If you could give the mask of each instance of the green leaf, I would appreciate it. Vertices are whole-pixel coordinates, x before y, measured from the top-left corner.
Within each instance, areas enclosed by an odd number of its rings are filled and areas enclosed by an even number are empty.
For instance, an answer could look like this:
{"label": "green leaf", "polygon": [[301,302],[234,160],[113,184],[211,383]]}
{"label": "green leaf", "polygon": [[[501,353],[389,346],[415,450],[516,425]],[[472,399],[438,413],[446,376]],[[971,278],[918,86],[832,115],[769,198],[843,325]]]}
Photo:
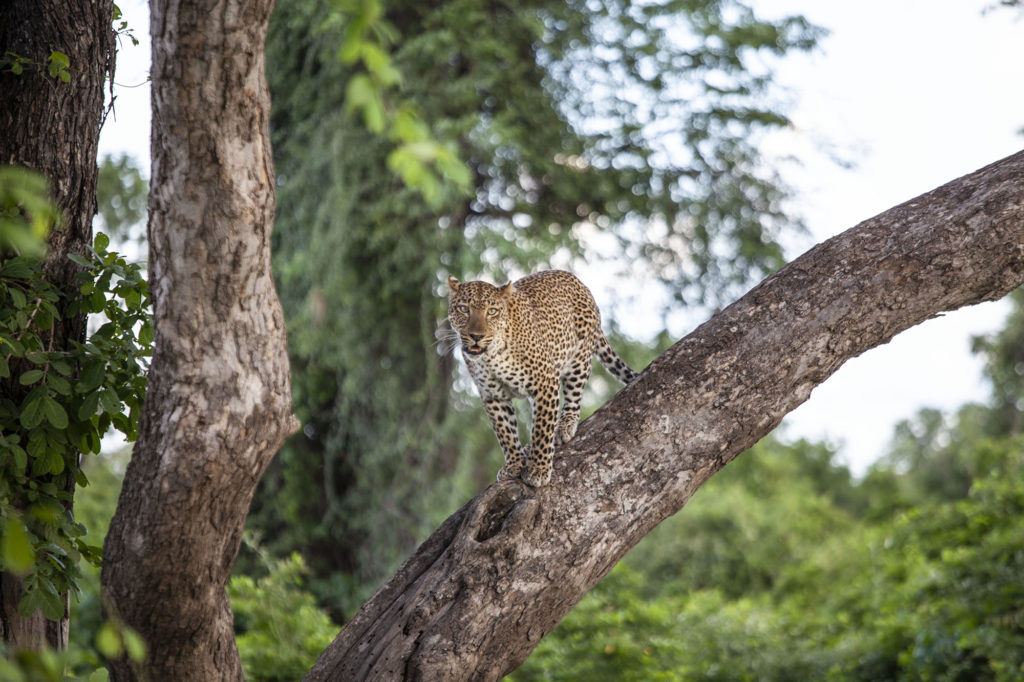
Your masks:
{"label": "green leaf", "polygon": [[72,253],[67,255],[71,261],[77,264],[88,268],[92,268],[92,262],[86,258],[78,254]]}
{"label": "green leaf", "polygon": [[109,245],[109,238],[104,232],[98,232],[95,236],[93,245],[95,250],[99,253],[105,252]]}
{"label": "green leaf", "polygon": [[70,62],[69,57],[64,53],[60,51],[53,51],[49,57],[50,64],[61,68],[65,68],[69,66]]}
{"label": "green leaf", "polygon": [[104,622],[97,633],[95,642],[98,650],[107,658],[116,658],[120,656],[122,652],[122,646],[121,639],[118,635],[115,629],[109,622]]}
{"label": "green leaf", "polygon": [[371,43],[364,43],[361,49],[361,56],[366,67],[382,85],[387,86],[398,85],[401,80],[401,73],[393,66],[389,55],[378,46]]}
{"label": "green leaf", "polygon": [[27,430],[35,429],[44,419],[44,409],[43,398],[41,395],[23,406],[19,419],[23,428]]}
{"label": "green leaf", "polygon": [[40,308],[36,313],[34,321],[38,329],[43,331],[48,330],[52,327],[53,319],[49,312],[44,309]]}
{"label": "green leaf", "polygon": [[10,449],[14,455],[15,463],[15,474],[22,474],[26,470],[28,459],[28,455],[26,451],[19,446],[11,446]]}
{"label": "green leaf", "polygon": [[4,354],[0,354],[0,378],[8,378],[10,375],[10,371],[8,363],[6,358]]}
{"label": "green leaf", "polygon": [[25,308],[27,303],[27,299],[24,292],[16,287],[9,287],[8,292],[16,308]]}
{"label": "green leaf", "polygon": [[19,383],[22,385],[30,385],[39,381],[43,375],[43,371],[38,369],[33,369],[22,373],[19,379]]}
{"label": "green leaf", "polygon": [[18,613],[23,618],[30,618],[36,611],[42,607],[43,596],[40,589],[33,589],[25,592],[18,604]]}
{"label": "green leaf", "polygon": [[16,357],[22,357],[24,353],[24,345],[17,339],[0,336],[0,342],[3,342],[6,346],[10,348],[10,352]]}
{"label": "green leaf", "polygon": [[43,407],[46,418],[56,429],[65,429],[68,425],[68,417],[66,411],[56,400],[51,397],[45,397]]}
{"label": "green leaf", "polygon": [[379,90],[369,77],[364,74],[358,74],[350,79],[346,88],[346,110],[350,112],[355,111],[362,111],[364,123],[371,132],[380,133],[385,129],[385,113]]}
{"label": "green leaf", "polygon": [[44,449],[37,455],[33,455],[34,459],[32,463],[31,472],[34,477],[41,477],[51,473],[53,464],[50,452],[45,449],[45,440],[43,441]]}
{"label": "green leaf", "polygon": [[154,340],[154,329],[152,324],[149,321],[145,321],[141,327],[138,334],[138,340],[141,345],[146,346],[150,346]]}
{"label": "green leaf", "polygon": [[30,435],[27,447],[28,454],[32,457],[38,460],[44,456],[46,451],[47,442],[45,437],[45,433],[41,430],[37,430]]}
{"label": "green leaf", "polygon": [[73,371],[72,368],[68,363],[61,361],[56,361],[51,364],[52,368],[65,377],[70,377]]}
{"label": "green leaf", "polygon": [[71,385],[67,380],[56,373],[51,373],[47,375],[46,384],[57,393],[66,396],[71,396]]}
{"label": "green leaf", "polygon": [[141,294],[137,289],[129,288],[124,293],[123,298],[126,304],[129,309],[138,309],[141,305]]}
{"label": "green leaf", "polygon": [[51,584],[51,590],[42,591],[42,598],[40,606],[44,616],[48,619],[54,621],[59,621],[63,619],[65,612],[65,601],[62,595],[58,594]]}
{"label": "green leaf", "polygon": [[144,639],[134,630],[126,626],[123,626],[121,634],[127,652],[130,659],[137,663],[142,663],[146,657],[146,647]]}
{"label": "green leaf", "polygon": [[20,575],[28,573],[34,562],[35,554],[25,527],[20,519],[9,515],[4,526],[4,532],[0,540],[0,555],[7,570]]}
{"label": "green leaf", "polygon": [[39,263],[37,259],[25,256],[19,256],[6,261],[0,269],[0,277],[16,279],[30,279]]}
{"label": "green leaf", "polygon": [[79,408],[77,415],[79,420],[84,420],[96,414],[99,402],[99,392],[93,392],[86,396]]}
{"label": "green leaf", "polygon": [[99,392],[99,401],[105,413],[112,415],[120,414],[121,406],[120,400],[116,392],[110,389],[105,389]]}
{"label": "green leaf", "polygon": [[92,360],[85,363],[77,386],[77,390],[84,393],[93,390],[102,384],[106,376],[106,370],[105,363],[101,360]]}

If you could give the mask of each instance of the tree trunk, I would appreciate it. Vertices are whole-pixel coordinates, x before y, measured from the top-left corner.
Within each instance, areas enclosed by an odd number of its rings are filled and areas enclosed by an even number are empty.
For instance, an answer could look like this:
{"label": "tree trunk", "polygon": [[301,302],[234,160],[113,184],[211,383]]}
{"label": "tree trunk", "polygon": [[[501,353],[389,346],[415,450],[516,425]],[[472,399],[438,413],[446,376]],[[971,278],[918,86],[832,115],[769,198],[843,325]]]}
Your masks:
{"label": "tree trunk", "polygon": [[270,271],[270,233],[274,212],[274,175],[268,134],[269,96],[264,77],[264,42],[272,0],[154,0],[151,14],[153,128],[149,236],[150,278],[155,320],[155,345],[139,436],[105,545],[102,578],[106,611],[141,633],[149,648],[145,664],[134,668],[127,660],[111,662],[113,680],[236,680],[243,679],[225,587],[240,544],[245,519],[256,484],[281,442],[299,426],[292,413],[284,321]]}
{"label": "tree trunk", "polygon": [[1024,151],[884,213],[812,249],[665,352],[640,377],[580,426],[577,436],[557,453],[551,486],[535,490],[513,481],[493,484],[446,521],[348,623],[307,676],[306,680],[496,680],[515,669],[583,596],[656,524],[678,511],[706,479],[766,434],[848,359],[891,339],[895,334],[947,310],[1001,297],[1024,282]]}
{"label": "tree trunk", "polygon": [[[115,36],[111,28],[113,5],[111,0],[66,3],[53,0],[6,0],[0,4],[0,57],[11,58],[11,53],[24,60],[20,75],[6,68],[0,72],[0,164],[19,165],[39,171],[49,179],[52,197],[64,216],[61,224],[49,237],[49,252],[43,265],[51,281],[66,293],[74,289],[77,267],[66,257],[70,253],[84,254],[91,239],[91,224],[96,211],[97,149],[104,98],[103,91],[106,75],[113,75]],[[4,572],[0,576],[0,635],[11,648],[67,647],[69,621],[48,622],[39,611],[29,618],[21,618],[16,609],[23,590],[20,578]],[[63,315],[54,330],[54,349],[66,348],[69,341],[82,341],[85,329],[85,315]],[[50,55],[57,50],[68,56],[68,83],[49,75],[47,67]],[[18,384],[16,370],[8,380],[0,380],[0,394],[19,402],[29,389]]]}

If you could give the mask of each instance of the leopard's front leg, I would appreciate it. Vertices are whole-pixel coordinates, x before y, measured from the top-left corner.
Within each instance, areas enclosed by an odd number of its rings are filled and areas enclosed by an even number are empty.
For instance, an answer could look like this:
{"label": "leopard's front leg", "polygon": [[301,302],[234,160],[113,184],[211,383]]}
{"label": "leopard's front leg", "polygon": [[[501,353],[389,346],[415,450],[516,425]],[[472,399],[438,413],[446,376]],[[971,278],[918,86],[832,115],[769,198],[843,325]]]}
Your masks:
{"label": "leopard's front leg", "polygon": [[498,472],[497,481],[518,477],[522,471],[526,462],[518,436],[517,423],[513,402],[511,398],[485,397],[483,403],[495,434],[501,446],[505,459],[506,465]]}
{"label": "leopard's front leg", "polygon": [[534,487],[545,486],[550,480],[555,437],[555,427],[558,415],[559,387],[557,379],[549,384],[542,385],[531,397],[533,413],[529,460],[522,476],[523,481]]}

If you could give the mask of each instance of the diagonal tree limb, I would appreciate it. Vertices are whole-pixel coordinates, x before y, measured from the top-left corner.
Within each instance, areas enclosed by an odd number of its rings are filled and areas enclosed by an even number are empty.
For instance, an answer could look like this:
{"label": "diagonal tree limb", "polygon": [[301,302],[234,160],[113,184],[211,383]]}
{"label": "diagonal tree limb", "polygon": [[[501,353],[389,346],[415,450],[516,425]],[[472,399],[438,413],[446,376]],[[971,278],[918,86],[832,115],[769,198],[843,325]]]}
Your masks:
{"label": "diagonal tree limb", "polygon": [[494,680],[515,669],[570,610],[650,529],[681,508],[706,479],[769,432],[848,359],[889,340],[897,333],[948,310],[1001,297],[1024,282],[1024,155],[1023,151],[887,211],[810,250],[666,351],[635,381],[582,424],[575,439],[557,453],[551,486],[535,490],[513,481],[491,485],[447,520],[347,624],[310,672],[306,680]]}

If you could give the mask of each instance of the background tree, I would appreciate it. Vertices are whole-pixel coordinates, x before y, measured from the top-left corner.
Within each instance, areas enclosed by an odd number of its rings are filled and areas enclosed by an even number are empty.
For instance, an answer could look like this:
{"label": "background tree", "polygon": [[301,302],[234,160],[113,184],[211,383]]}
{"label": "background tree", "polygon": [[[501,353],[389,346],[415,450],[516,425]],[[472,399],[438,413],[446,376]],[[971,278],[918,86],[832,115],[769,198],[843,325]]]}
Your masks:
{"label": "background tree", "polygon": [[974,351],[983,354],[986,360],[985,374],[992,384],[994,403],[987,416],[986,428],[991,434],[1018,435],[1024,433],[1024,290],[1017,290],[1010,297],[1014,307],[1005,327],[999,334],[974,339]]}
{"label": "background tree", "polygon": [[[88,255],[92,218],[96,211],[97,145],[103,109],[103,90],[108,74],[112,77],[114,64],[113,2],[105,0],[69,5],[58,2],[25,2],[18,0],[0,5],[0,113],[0,163],[29,167],[45,176],[62,219],[50,234],[48,254],[41,265],[47,281],[61,294],[49,349],[63,350],[85,339],[85,311],[73,309],[71,301],[80,284],[77,276],[82,267],[68,259],[68,254]],[[20,578],[5,570],[0,575],[0,630],[4,642],[11,647],[67,646],[66,587],[61,595],[65,603],[65,617],[47,621],[40,609],[25,618],[17,611],[24,587]],[[21,380],[29,366],[19,363],[0,379],[0,394],[17,404],[36,387]],[[68,508],[75,481],[70,466],[64,474],[54,474],[51,484],[69,493],[64,502]],[[63,455],[70,463],[78,457],[72,448]],[[24,507],[24,498],[3,501]]]}
{"label": "background tree", "polygon": [[[788,191],[757,149],[760,132],[788,125],[762,57],[812,48],[820,32],[799,17],[763,22],[742,2],[590,3],[534,2],[508,7],[467,0],[439,3],[386,3],[375,15],[320,0],[279,5],[272,19],[268,43],[268,77],[275,100],[271,123],[280,187],[274,263],[289,324],[296,408],[305,430],[287,443],[260,487],[250,524],[279,555],[304,548],[320,595],[344,616],[454,504],[492,477],[497,452],[475,406],[467,413],[449,399],[454,375],[449,349],[435,344],[437,321],[443,317],[443,271],[500,278],[553,265],[569,266],[585,241],[601,231],[612,233],[627,261],[666,282],[678,301],[719,303],[782,262],[777,236],[798,224],[782,211]],[[366,60],[343,59],[362,30],[388,53],[400,83],[377,104],[397,128],[422,126],[472,169],[471,193],[442,192],[431,206],[402,180],[405,160],[387,137],[368,134],[366,117],[340,115],[352,109],[353,81],[375,74]]]}

